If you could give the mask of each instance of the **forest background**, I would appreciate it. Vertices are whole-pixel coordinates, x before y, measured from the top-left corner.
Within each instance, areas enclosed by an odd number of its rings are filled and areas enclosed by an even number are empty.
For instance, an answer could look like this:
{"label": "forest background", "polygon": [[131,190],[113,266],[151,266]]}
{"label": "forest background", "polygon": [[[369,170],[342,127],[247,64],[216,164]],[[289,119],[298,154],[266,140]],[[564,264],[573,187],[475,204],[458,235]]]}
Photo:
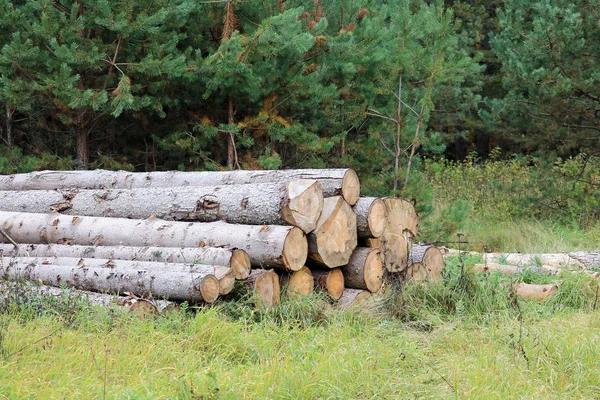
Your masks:
{"label": "forest background", "polygon": [[0,174],[8,174],[43,169],[105,168],[137,171],[351,167],[359,173],[365,195],[400,195],[414,200],[424,218],[421,240],[442,242],[456,239],[455,232],[465,233],[479,249],[554,251],[597,246],[600,228],[600,5],[594,0],[421,1],[403,0],[201,0],[0,1],[0,102],[1,108]]}

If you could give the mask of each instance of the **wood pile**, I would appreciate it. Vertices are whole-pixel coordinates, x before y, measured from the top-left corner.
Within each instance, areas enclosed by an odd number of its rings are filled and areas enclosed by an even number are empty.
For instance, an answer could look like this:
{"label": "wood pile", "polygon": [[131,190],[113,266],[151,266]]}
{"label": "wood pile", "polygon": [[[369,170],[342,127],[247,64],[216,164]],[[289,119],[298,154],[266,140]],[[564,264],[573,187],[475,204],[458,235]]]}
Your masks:
{"label": "wood pile", "polygon": [[[134,173],[122,171],[45,171],[0,177],[0,273],[5,279],[22,278],[53,287],[66,286],[100,296],[104,293],[133,296],[137,301],[119,300],[122,306],[159,300],[211,303],[231,293],[237,281],[244,281],[236,286],[254,297],[257,308],[271,307],[279,304],[281,296],[304,296],[320,290],[339,303],[339,308],[349,308],[380,292],[386,275],[391,274],[421,282],[440,278],[444,260],[439,250],[431,246],[412,246],[419,229],[419,218],[412,203],[400,198],[360,197],[360,181],[352,169],[315,169],[311,170]],[[48,289],[38,289],[42,293],[55,293]]]}

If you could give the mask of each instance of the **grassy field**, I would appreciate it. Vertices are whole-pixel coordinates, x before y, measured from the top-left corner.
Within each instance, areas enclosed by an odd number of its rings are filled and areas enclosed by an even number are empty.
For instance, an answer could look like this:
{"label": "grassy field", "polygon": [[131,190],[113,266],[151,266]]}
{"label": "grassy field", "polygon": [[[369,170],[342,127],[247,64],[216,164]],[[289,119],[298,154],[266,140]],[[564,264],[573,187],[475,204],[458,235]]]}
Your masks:
{"label": "grassy field", "polygon": [[[199,310],[185,310],[145,320],[117,311],[58,302],[42,306],[35,302],[5,305],[0,316],[0,398],[89,399],[292,399],[499,398],[597,398],[600,391],[600,311],[596,311],[597,283],[582,275],[572,274],[559,277],[563,282],[555,299],[541,303],[518,300],[511,295],[510,281],[497,275],[477,275],[463,272],[458,260],[450,260],[444,281],[428,288],[409,285],[401,295],[392,289],[383,302],[372,305],[369,314],[334,311],[319,297],[283,303],[280,307],[265,312],[255,311],[242,300]],[[526,274],[517,278],[536,282],[550,279]],[[467,260],[467,266],[477,259]]]}

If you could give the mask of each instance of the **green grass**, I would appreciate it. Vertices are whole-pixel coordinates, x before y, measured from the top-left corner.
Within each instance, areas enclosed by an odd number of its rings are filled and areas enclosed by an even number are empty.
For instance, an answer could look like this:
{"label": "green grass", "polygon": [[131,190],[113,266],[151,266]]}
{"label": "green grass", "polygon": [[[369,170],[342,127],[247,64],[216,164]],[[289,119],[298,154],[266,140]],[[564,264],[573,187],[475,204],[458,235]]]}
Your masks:
{"label": "green grass", "polygon": [[[459,259],[450,259],[442,282],[431,286],[406,285],[401,293],[392,290],[372,315],[334,311],[319,295],[300,301],[285,301],[280,307],[263,312],[254,310],[245,299],[197,310],[184,310],[145,320],[116,310],[95,308],[77,303],[67,304],[16,303],[0,309],[0,398],[89,399],[288,399],[499,398],[596,398],[600,388],[600,313],[597,309],[596,282],[580,273],[549,277],[526,273],[509,279],[496,274],[478,275],[468,272],[476,257],[468,258],[463,269]],[[512,296],[511,285],[517,280],[542,283],[558,279],[562,281],[557,296],[545,302],[528,302]]]}

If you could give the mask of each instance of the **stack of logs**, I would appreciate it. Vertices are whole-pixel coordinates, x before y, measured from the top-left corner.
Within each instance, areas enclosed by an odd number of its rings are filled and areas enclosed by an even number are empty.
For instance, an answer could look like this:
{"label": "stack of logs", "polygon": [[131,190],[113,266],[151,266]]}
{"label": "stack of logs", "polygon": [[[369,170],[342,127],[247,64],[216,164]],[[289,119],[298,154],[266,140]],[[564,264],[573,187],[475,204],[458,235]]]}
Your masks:
{"label": "stack of logs", "polygon": [[[0,177],[0,273],[6,278],[23,278],[56,287],[63,285],[84,291],[129,295],[129,299],[164,299],[194,303],[212,303],[231,292],[237,279],[245,282],[239,286],[253,294],[259,307],[269,307],[279,303],[281,291],[287,296],[304,296],[316,289],[325,292],[344,309],[359,303],[382,290],[385,274],[392,273],[420,281],[439,278],[443,260],[441,252],[433,246],[412,246],[419,229],[419,218],[412,203],[400,198],[360,197],[360,182],[352,169],[315,169],[311,170],[134,173],[122,171],[45,171]],[[127,304],[132,302],[123,298],[119,302]]]}

